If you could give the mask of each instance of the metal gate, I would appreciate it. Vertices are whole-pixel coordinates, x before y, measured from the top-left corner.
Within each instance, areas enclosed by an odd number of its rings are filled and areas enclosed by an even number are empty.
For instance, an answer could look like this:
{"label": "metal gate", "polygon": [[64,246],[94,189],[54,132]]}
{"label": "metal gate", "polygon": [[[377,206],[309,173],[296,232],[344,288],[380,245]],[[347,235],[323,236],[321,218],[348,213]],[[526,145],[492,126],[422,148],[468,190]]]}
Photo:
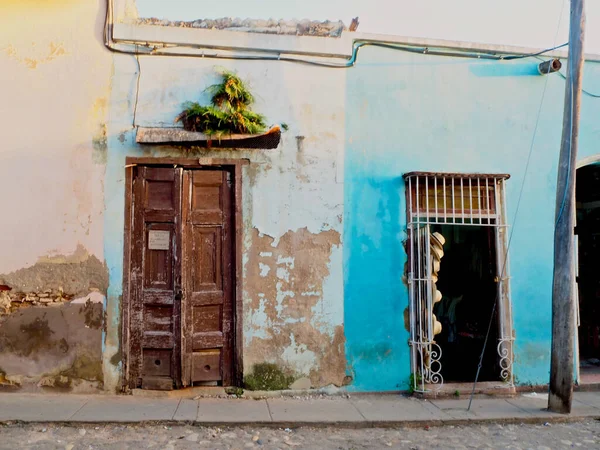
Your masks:
{"label": "metal gate", "polygon": [[408,275],[411,361],[413,390],[423,392],[433,385],[443,385],[441,358],[443,352],[435,340],[439,325],[433,312],[434,305],[441,297],[436,285],[440,261],[436,248],[440,248],[440,242],[431,231],[432,225],[484,226],[493,228],[497,259],[496,263],[497,303],[499,330],[497,346],[501,379],[513,386],[513,376],[512,372],[513,352],[512,314],[509,287],[505,190],[504,185],[509,176],[504,174],[461,174],[412,172],[405,175],[407,211],[407,251],[409,263]]}

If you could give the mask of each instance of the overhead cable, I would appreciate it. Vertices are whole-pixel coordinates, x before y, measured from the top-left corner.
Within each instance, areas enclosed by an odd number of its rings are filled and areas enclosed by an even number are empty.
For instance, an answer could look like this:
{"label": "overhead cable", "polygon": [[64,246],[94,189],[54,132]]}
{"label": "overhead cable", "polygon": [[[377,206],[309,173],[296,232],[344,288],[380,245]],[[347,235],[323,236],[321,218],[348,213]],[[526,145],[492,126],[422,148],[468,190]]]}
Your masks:
{"label": "overhead cable", "polygon": [[[360,39],[353,42],[351,55],[342,63],[326,62],[321,60],[296,57],[275,50],[264,52],[270,55],[226,54],[220,54],[204,45],[192,44],[183,44],[153,43],[134,41],[115,39],[112,34],[113,20],[113,0],[107,0],[107,10],[104,29],[104,45],[113,52],[135,55],[187,57],[237,60],[280,61],[296,63],[329,68],[347,68],[354,67],[357,61],[359,50],[363,47],[369,46],[419,54],[502,61],[509,61],[538,56],[565,47],[568,43],[527,54],[506,54],[490,51],[471,51],[459,48],[419,46],[384,42],[378,40]],[[170,51],[178,49],[202,50],[201,54]],[[127,45],[135,45],[135,51],[124,48],[119,48],[114,44],[120,44]],[[229,50],[248,51],[251,49],[233,49]]]}

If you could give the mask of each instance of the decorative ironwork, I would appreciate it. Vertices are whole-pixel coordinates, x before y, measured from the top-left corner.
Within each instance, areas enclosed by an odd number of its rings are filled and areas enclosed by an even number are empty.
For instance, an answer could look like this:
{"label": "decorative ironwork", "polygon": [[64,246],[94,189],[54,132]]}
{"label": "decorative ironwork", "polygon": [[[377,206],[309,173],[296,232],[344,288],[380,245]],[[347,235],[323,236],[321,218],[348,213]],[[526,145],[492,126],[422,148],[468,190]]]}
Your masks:
{"label": "decorative ironwork", "polygon": [[442,369],[441,361],[442,351],[438,344],[433,343],[428,345],[425,353],[427,354],[428,360],[426,366],[426,371],[423,377],[426,383],[435,384],[443,384],[443,378],[441,374],[441,367]]}
{"label": "decorative ironwork", "polygon": [[441,331],[441,326],[437,321],[433,312],[433,307],[436,299],[435,295],[437,291],[435,284],[437,277],[437,271],[432,254],[435,250],[431,247],[432,237],[429,229],[429,225],[421,226],[417,223],[415,228],[410,228],[410,234],[419,236],[411,239],[412,269],[409,279],[411,301],[410,307],[411,356],[413,363],[414,390],[421,392],[425,390],[425,384],[443,384],[443,379],[441,372],[441,348],[434,342],[434,336]]}
{"label": "decorative ironwork", "polygon": [[405,176],[407,199],[407,252],[409,260],[408,282],[409,286],[409,310],[411,361],[413,376],[413,390],[424,393],[427,384],[443,385],[441,357],[443,352],[433,338],[442,330],[433,313],[434,304],[442,297],[436,288],[437,276],[443,251],[439,254],[434,247],[430,227],[434,225],[483,226],[494,228],[497,262],[499,337],[498,349],[500,369],[500,378],[512,385],[513,381],[512,367],[513,361],[512,315],[509,290],[508,259],[506,252],[506,205],[504,184],[509,175],[493,175],[426,173],[410,173]]}
{"label": "decorative ironwork", "polygon": [[513,338],[500,338],[498,341],[497,351],[499,356],[500,376],[502,380],[512,386],[513,384],[513,373],[512,369],[513,363]]}

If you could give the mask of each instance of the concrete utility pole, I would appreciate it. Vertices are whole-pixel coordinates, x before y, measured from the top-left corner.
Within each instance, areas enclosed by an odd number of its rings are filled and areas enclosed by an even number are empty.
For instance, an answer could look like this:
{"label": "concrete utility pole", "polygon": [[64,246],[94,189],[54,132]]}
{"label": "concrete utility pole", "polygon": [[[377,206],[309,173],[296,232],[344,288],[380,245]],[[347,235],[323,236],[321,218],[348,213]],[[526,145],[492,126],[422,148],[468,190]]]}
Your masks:
{"label": "concrete utility pole", "polygon": [[574,375],[574,290],[574,245],[575,185],[577,150],[582,82],[584,30],[585,24],[584,0],[571,0],[569,49],[563,124],[557,183],[556,218],[554,245],[554,269],[552,307],[552,336],[550,388],[548,407],[550,411],[567,414],[571,412]]}

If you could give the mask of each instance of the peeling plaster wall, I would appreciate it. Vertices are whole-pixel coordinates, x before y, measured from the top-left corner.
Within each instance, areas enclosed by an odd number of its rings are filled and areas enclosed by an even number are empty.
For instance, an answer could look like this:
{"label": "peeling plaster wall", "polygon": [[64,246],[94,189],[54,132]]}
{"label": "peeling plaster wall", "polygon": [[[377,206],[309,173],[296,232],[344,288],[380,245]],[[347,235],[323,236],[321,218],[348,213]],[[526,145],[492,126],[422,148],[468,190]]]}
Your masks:
{"label": "peeling plaster wall", "polygon": [[[102,327],[86,328],[85,319],[77,310],[83,306],[69,305],[72,300],[93,298],[93,302],[103,301],[108,282],[103,249],[103,188],[107,147],[106,127],[112,56],[104,48],[101,40],[105,9],[105,0],[12,1],[3,2],[0,18],[0,120],[2,124],[2,145],[0,149],[0,190],[3,194],[0,227],[0,282],[13,288],[0,299],[0,369],[8,376],[38,382],[39,377],[67,370],[81,352],[85,353],[86,363],[100,364]],[[51,337],[42,351],[19,356],[10,349],[19,347],[26,339],[19,329],[37,321],[46,323]],[[66,339],[70,350],[63,354],[60,349],[61,337],[67,329],[70,334]],[[102,318],[102,304],[94,304],[95,312]],[[94,378],[97,386],[102,376]]]}
{"label": "peeling plaster wall", "polygon": [[[343,383],[345,375],[343,316],[342,237],[343,192],[343,142],[345,121],[343,103],[345,84],[345,72],[279,63],[217,61],[197,58],[140,58],[141,75],[135,122],[139,126],[174,126],[173,121],[186,100],[209,102],[203,89],[218,81],[217,66],[232,69],[248,81],[257,99],[254,110],[265,114],[271,123],[287,123],[290,129],[282,135],[282,142],[277,150],[199,150],[183,151],[167,147],[143,147],[136,145],[132,128],[138,69],[134,57],[116,55],[109,127],[109,155],[106,178],[106,257],[110,272],[108,315],[122,294],[124,168],[126,156],[176,156],[230,158],[247,158],[251,163],[243,168],[243,279],[244,369],[247,374],[255,363],[273,362],[311,378],[314,386]],[[117,336],[118,322],[108,321],[109,335]]]}
{"label": "peeling plaster wall", "polygon": [[332,255],[341,245],[341,234],[334,229],[315,234],[308,232],[306,228],[286,232],[276,244],[274,237],[261,235],[255,227],[251,232],[249,252],[245,275],[246,294],[249,301],[245,304],[245,349],[244,360],[247,367],[266,361],[276,362],[310,378],[313,386],[321,386],[332,383],[341,386],[345,377],[344,333],[342,324],[336,324],[337,314],[343,313],[334,296],[325,295],[324,284],[331,274],[331,266],[340,260]]}
{"label": "peeling plaster wall", "polygon": [[[333,383],[358,392],[407,389],[410,372],[409,350],[403,315],[409,295],[402,279],[406,255],[402,245],[406,220],[402,174],[413,170],[511,173],[507,189],[509,224],[513,219],[544,83],[548,85],[511,252],[513,318],[516,337],[514,371],[519,384],[546,384],[549,370],[553,213],[564,82],[559,76],[534,76],[537,61],[493,62],[408,54],[364,47],[354,69],[336,70],[287,63],[141,56],[111,55],[102,45],[105,0],[7,0],[0,18],[0,85],[3,144],[0,148],[0,190],[4,193],[0,226],[0,282],[13,288],[0,294],[0,385],[77,389],[100,387],[113,392],[120,387],[122,372],[121,323],[125,174],[126,156],[176,156],[248,159],[251,163],[243,168],[243,357],[246,374],[259,362],[273,362],[310,379],[313,388]],[[218,80],[215,67],[232,69],[248,80],[258,102],[253,107],[272,122],[290,125],[277,150],[179,150],[172,147],[143,147],[135,144],[135,126],[170,126],[186,100],[209,101],[203,89]],[[599,101],[583,95],[579,159],[598,162]],[[116,0],[115,20],[136,23],[135,0]],[[600,93],[600,63],[586,63],[585,89]],[[250,46],[254,37],[245,34],[245,43]]]}
{"label": "peeling plaster wall", "polygon": [[102,331],[104,315],[103,305],[108,283],[108,272],[104,264],[80,246],[73,255],[41,258],[35,265],[6,274],[0,274],[0,384],[0,388],[18,389],[57,388],[80,392],[90,391],[102,387]]}

